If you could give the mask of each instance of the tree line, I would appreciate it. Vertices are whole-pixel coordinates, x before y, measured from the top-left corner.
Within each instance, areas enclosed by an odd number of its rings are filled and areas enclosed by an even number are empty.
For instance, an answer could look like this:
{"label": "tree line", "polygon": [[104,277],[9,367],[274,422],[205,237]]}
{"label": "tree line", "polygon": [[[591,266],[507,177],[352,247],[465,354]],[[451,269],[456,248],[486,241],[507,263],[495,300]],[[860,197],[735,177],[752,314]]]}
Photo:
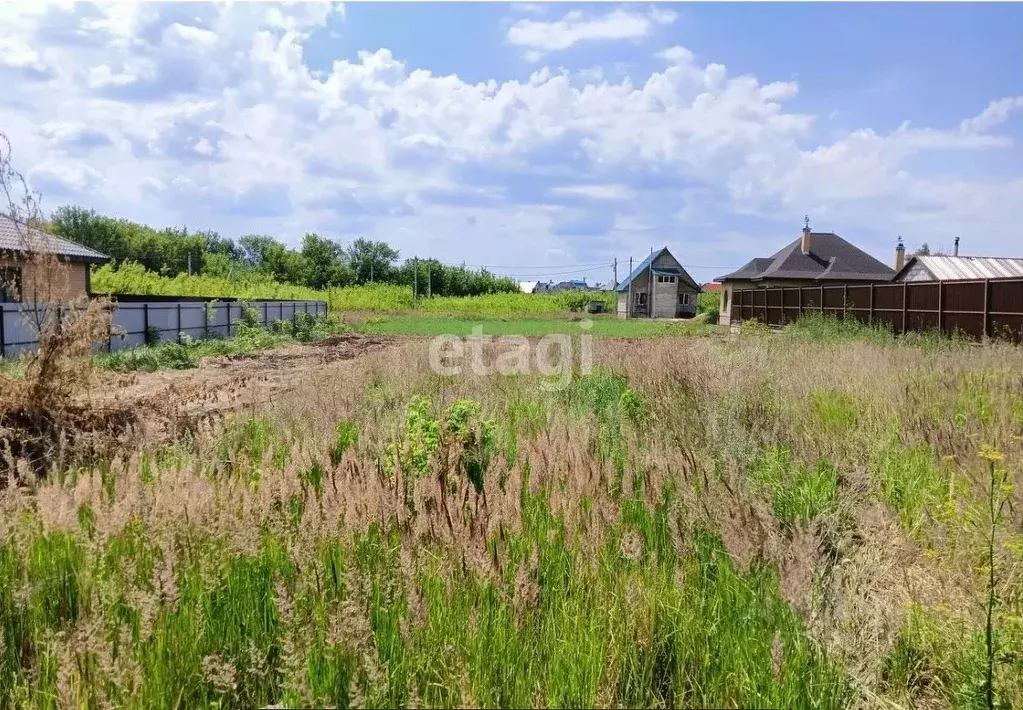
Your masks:
{"label": "tree line", "polygon": [[471,270],[461,266],[446,265],[435,259],[406,259],[402,262],[398,251],[385,242],[359,238],[346,245],[315,233],[307,233],[298,249],[291,248],[272,236],[252,234],[242,236],[236,241],[209,230],[189,231],[186,227],[158,229],[124,219],[108,217],[79,206],[62,206],[52,214],[49,227],[56,234],[110,256],[114,267],[133,261],[154,272],[170,277],[185,273],[237,278],[252,274],[267,276],[278,282],[318,289],[349,286],[374,282],[404,285],[416,288],[417,293],[444,296],[464,296],[518,291],[517,283],[510,278],[495,275],[485,270]]}

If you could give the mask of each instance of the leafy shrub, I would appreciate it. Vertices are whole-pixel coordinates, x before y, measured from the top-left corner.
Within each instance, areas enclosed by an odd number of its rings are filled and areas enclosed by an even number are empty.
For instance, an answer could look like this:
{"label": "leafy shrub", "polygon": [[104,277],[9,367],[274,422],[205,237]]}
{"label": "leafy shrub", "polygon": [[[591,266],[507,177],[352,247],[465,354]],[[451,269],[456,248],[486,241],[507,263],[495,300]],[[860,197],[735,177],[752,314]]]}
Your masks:
{"label": "leafy shrub", "polygon": [[492,420],[483,420],[480,416],[481,406],[479,402],[467,399],[458,399],[448,410],[445,417],[445,431],[452,438],[452,443],[457,443],[461,447],[460,464],[462,472],[473,485],[478,494],[482,492],[485,474],[497,450],[496,439],[496,423]]}

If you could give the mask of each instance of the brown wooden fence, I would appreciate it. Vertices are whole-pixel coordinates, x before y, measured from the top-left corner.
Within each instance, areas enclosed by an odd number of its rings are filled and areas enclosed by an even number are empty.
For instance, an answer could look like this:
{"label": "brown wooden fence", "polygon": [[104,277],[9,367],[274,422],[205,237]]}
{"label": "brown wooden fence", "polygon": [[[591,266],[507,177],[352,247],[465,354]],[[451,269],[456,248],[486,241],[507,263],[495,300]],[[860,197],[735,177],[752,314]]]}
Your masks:
{"label": "brown wooden fence", "polygon": [[959,332],[976,338],[1002,337],[1020,341],[1023,337],[1023,278],[976,281],[858,284],[805,287],[773,287],[733,290],[730,311],[732,323],[753,319],[769,325],[780,326],[791,322],[808,313],[818,313],[855,318],[865,323],[885,326],[897,333],[924,331]]}

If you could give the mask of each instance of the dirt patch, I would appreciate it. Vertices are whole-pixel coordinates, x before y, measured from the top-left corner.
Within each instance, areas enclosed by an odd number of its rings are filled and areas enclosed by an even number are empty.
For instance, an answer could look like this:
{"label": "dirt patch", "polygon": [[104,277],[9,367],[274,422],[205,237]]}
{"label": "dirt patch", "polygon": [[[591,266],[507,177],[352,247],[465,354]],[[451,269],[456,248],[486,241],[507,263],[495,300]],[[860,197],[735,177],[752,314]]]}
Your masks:
{"label": "dirt patch", "polygon": [[293,389],[301,382],[337,362],[351,359],[395,345],[405,339],[394,337],[338,334],[321,341],[239,355],[204,358],[199,367],[190,370],[149,373],[114,374],[102,376],[90,395],[91,402],[101,407],[120,409],[127,407],[138,412],[149,440],[170,440],[196,428],[200,423],[217,419],[233,410],[267,402]]}

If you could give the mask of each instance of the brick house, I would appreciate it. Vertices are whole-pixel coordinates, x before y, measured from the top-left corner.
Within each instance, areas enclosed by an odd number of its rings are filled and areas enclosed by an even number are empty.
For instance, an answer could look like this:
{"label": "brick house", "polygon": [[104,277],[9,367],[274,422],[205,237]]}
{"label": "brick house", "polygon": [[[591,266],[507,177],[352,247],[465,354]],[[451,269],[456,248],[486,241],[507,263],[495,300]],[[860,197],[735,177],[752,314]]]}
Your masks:
{"label": "brick house", "polygon": [[[106,255],[43,230],[29,227],[5,215],[0,215],[0,303],[18,302],[35,298],[49,298],[67,300],[89,295],[91,290],[90,265],[106,263],[110,259]],[[68,267],[50,269],[32,262],[27,255],[33,252],[41,252],[56,255],[58,265]]]}

